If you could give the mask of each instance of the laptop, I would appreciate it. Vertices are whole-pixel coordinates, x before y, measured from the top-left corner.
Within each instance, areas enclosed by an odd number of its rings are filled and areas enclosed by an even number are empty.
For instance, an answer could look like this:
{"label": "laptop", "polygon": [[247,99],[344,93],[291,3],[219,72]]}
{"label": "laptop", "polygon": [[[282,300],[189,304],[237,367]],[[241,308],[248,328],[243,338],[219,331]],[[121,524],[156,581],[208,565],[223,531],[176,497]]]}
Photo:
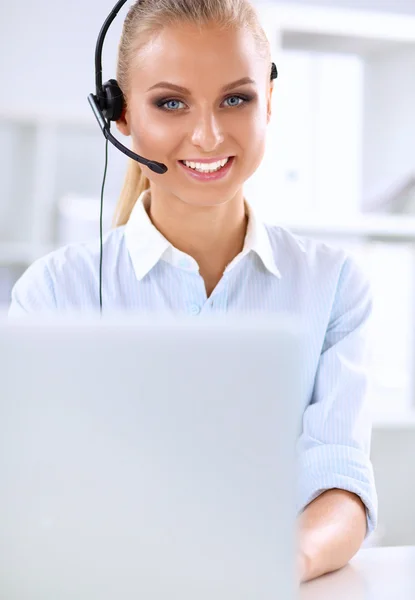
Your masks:
{"label": "laptop", "polygon": [[295,574],[295,446],[302,415],[301,399],[302,329],[289,314],[270,317],[180,319],[121,316],[106,319],[65,317],[0,323],[0,598],[13,600],[292,600],[298,587]]}

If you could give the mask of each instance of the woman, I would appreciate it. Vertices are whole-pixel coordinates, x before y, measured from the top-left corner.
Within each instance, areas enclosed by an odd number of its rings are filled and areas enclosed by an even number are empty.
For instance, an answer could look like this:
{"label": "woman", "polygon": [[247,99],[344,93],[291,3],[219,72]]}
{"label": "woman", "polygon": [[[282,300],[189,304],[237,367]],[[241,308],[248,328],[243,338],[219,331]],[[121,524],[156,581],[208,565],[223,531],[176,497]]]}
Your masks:
{"label": "woman", "polygon": [[[309,320],[312,335],[306,367],[310,386],[298,446],[300,487],[298,506],[299,541],[298,562],[302,582],[345,566],[377,524],[377,500],[369,454],[370,424],[366,416],[366,376],[361,365],[365,343],[364,330],[371,312],[371,297],[368,282],[348,254],[311,240],[299,238],[283,228],[262,224],[243,194],[243,183],[256,171],[263,157],[273,89],[270,46],[253,8],[247,0],[154,0],[133,4],[126,19],[119,49],[117,80],[127,101],[117,125],[122,135],[131,136],[134,151],[168,166],[166,174],[158,174],[131,160],[116,212],[116,227],[104,238],[104,310],[122,309],[197,314],[238,311],[294,311]],[[96,310],[99,306],[99,244],[69,245],[34,263],[17,283],[12,292],[11,316],[51,310]]]}

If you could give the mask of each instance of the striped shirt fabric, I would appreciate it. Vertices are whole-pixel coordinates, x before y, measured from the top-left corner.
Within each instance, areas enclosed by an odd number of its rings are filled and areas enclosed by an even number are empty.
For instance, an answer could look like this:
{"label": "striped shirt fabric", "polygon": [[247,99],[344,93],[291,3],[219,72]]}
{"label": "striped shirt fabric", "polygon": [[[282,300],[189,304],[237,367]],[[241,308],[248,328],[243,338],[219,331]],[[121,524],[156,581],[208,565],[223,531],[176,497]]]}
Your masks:
{"label": "striped shirt fabric", "polygon": [[[368,279],[352,257],[344,250],[332,247],[322,242],[295,235],[285,228],[263,223],[247,200],[248,227],[243,250],[226,268],[220,281],[209,298],[195,259],[172,246],[152,224],[147,211],[151,198],[150,189],[139,197],[127,224],[105,234],[103,248],[103,313],[125,311],[166,313],[193,317],[223,313],[289,312],[296,314],[307,323],[309,333],[304,370],[304,389],[302,430],[297,443],[299,465],[297,508],[298,513],[324,490],[338,488],[355,493],[362,499],[367,511],[367,538],[376,528],[378,505],[373,470],[370,459],[371,421],[367,395],[368,377],[365,357],[367,349],[367,325],[372,312],[372,296]],[[34,262],[13,287],[9,317],[15,318],[34,313],[76,311],[87,312],[99,310],[99,241],[67,245]]]}

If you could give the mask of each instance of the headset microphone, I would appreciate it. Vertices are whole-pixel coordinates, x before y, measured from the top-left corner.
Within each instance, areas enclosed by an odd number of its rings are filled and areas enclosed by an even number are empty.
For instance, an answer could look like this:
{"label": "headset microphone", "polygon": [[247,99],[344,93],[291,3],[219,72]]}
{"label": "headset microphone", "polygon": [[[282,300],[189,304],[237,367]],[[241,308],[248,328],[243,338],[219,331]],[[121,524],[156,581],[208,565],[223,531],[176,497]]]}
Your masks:
{"label": "headset microphone", "polygon": [[111,12],[104,23],[99,34],[96,47],[95,58],[96,91],[95,95],[91,93],[88,97],[89,102],[104,136],[123,153],[140,163],[145,165],[158,174],[164,174],[168,170],[166,165],[153,161],[147,159],[138,155],[119,142],[110,132],[110,122],[119,120],[122,114],[125,104],[123,93],[116,80],[112,79],[102,85],[102,50],[106,34],[111,24],[124,4],[128,1],[126,0],[120,0]]}
{"label": "headset microphone", "polygon": [[[161,163],[147,159],[135,153],[119,142],[117,138],[112,135],[110,128],[111,121],[118,121],[122,116],[125,105],[124,95],[116,80],[112,79],[102,84],[102,51],[105,37],[110,26],[120,10],[127,0],[119,0],[107,18],[102,27],[97,40],[95,55],[95,72],[96,94],[89,94],[88,101],[100,127],[107,141],[106,146],[106,159],[104,176],[101,194],[100,229],[100,254],[99,287],[100,310],[102,314],[102,271],[103,249],[103,193],[107,167],[108,153],[108,141],[130,158],[146,166],[157,174],[163,174],[167,172],[167,166]],[[271,81],[279,76],[276,65],[272,62],[271,71]]]}

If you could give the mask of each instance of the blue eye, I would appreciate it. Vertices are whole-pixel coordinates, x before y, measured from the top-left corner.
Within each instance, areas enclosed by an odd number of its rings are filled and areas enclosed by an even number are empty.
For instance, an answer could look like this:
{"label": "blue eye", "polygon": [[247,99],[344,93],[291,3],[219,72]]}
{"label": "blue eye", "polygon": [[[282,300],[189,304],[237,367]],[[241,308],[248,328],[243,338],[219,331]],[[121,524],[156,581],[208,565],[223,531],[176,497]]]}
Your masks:
{"label": "blue eye", "polygon": [[155,103],[157,107],[163,109],[161,110],[166,110],[170,112],[176,112],[180,107],[176,106],[179,104],[184,104],[180,100],[176,100],[172,99],[174,100],[159,100],[161,101]]}
{"label": "blue eye", "polygon": [[[185,105],[182,101],[175,99],[162,99],[155,103],[156,107],[169,112],[178,112],[179,108],[181,108],[176,105],[180,104]],[[242,101],[238,103],[233,102],[227,105],[229,108],[242,106],[244,104],[250,102],[252,98],[245,96],[238,95],[234,95],[225,99],[225,103],[231,101],[235,99]]]}
{"label": "blue eye", "polygon": [[[232,97],[228,97],[225,101],[230,101],[235,99],[239,100],[243,100],[245,102],[243,102],[244,104],[247,100],[247,99],[240,96],[230,96]],[[235,103],[229,105],[232,107],[236,107],[241,105],[239,104],[233,104]]]}
{"label": "blue eye", "polygon": [[[174,103],[183,104],[182,102],[174,99],[170,100],[168,100],[159,104],[158,105],[158,106],[163,107],[166,105],[168,105]],[[164,110],[175,111],[175,108],[173,107],[168,107],[170,108],[164,108],[166,109]]]}

